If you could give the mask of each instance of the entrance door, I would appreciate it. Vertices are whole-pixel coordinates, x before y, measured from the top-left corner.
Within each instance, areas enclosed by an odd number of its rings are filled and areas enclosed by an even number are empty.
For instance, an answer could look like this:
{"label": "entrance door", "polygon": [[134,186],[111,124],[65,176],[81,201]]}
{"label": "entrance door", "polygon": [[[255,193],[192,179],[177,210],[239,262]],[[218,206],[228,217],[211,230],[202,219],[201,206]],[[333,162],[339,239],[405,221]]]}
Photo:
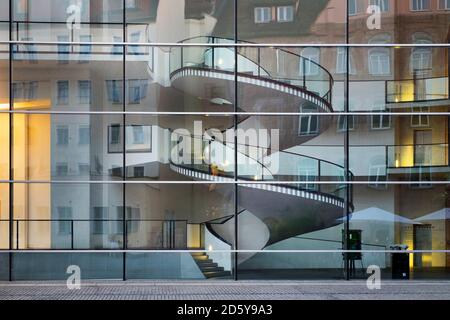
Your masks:
{"label": "entrance door", "polygon": [[414,130],[414,166],[427,166],[431,165],[432,149],[432,130]]}

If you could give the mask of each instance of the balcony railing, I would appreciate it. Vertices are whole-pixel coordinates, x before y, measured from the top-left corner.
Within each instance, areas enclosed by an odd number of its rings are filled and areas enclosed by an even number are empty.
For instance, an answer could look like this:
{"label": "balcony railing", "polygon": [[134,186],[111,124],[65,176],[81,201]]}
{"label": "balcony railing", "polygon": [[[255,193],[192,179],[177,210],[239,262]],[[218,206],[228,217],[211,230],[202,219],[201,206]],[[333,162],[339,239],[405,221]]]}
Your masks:
{"label": "balcony railing", "polygon": [[420,144],[398,145],[390,145],[386,146],[386,168],[400,168],[423,167],[444,166],[448,166],[448,144],[441,143],[437,144]]}
{"label": "balcony railing", "polygon": [[449,86],[448,77],[434,77],[436,78],[431,78],[400,80],[390,80],[386,81],[386,103],[417,102],[438,100],[449,99]]}

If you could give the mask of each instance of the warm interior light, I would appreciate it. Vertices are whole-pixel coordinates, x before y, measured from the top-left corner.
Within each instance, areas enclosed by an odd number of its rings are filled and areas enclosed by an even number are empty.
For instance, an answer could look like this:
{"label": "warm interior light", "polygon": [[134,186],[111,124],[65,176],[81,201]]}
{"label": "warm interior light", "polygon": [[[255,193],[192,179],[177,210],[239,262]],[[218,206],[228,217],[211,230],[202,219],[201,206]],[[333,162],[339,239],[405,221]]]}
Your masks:
{"label": "warm interior light", "polygon": [[399,165],[399,161],[397,158],[395,161],[395,167],[397,167],[398,169]]}
{"label": "warm interior light", "polygon": [[208,247],[208,251],[212,251],[213,249],[212,245],[209,245]]}

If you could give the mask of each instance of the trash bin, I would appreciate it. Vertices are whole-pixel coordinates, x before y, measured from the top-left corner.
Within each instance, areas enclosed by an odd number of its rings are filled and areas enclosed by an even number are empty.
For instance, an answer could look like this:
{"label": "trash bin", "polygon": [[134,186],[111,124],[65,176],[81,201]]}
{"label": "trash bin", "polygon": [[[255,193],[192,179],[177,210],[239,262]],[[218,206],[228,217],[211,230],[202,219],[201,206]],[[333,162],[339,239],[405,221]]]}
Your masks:
{"label": "trash bin", "polygon": [[408,245],[394,245],[389,247],[392,250],[397,250],[400,252],[391,253],[391,261],[392,275],[392,279],[402,279],[406,280],[410,278],[410,273],[409,252],[402,252],[408,249]]}

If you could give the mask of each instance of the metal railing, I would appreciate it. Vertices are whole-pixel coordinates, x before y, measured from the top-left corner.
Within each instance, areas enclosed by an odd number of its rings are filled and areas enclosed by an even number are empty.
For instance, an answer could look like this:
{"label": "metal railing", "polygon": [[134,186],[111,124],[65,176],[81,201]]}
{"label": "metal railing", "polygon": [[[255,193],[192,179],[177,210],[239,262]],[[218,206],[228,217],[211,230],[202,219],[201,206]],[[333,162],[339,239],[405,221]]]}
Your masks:
{"label": "metal railing", "polygon": [[[119,219],[14,219],[12,232],[13,248],[18,250],[23,249],[81,250],[85,249],[92,250],[116,249],[121,250],[126,249],[130,250],[137,249],[165,249],[170,250],[187,249],[187,220]],[[10,220],[0,220],[2,222],[9,224]],[[125,222],[125,228],[122,227]]]}
{"label": "metal railing", "polygon": [[[198,37],[190,38],[181,41],[180,44],[195,43],[205,43],[205,47],[172,47],[170,53],[170,74],[172,75],[178,70],[185,68],[199,68],[234,73],[235,66],[238,73],[266,80],[279,82],[305,90],[323,99],[329,104],[331,103],[332,94],[333,78],[329,72],[317,62],[282,48],[272,47],[267,48],[261,47],[250,47],[228,48],[226,44],[234,44],[234,40],[225,38],[209,36],[202,36]],[[238,50],[237,55],[238,60],[235,65],[234,56],[234,50]],[[210,44],[220,44],[224,47],[208,46]],[[251,44],[251,42],[239,41],[239,43],[247,43]]]}
{"label": "metal railing", "polygon": [[[170,162],[175,166],[214,176],[232,178],[236,175],[239,180],[250,181],[264,181],[268,183],[280,181],[290,181],[299,182],[298,185],[285,184],[281,186],[291,189],[311,191],[335,197],[340,200],[345,199],[346,188],[350,188],[350,204],[352,204],[353,185],[344,183],[345,179],[345,171],[344,167],[329,161],[302,154],[286,151],[275,150],[265,147],[253,146],[239,143],[236,151],[234,145],[213,139],[207,139],[203,137],[187,136],[170,132],[176,139],[172,139]],[[203,149],[188,153],[180,147],[186,137],[190,139],[190,150],[194,150],[199,141]],[[234,152],[238,153],[237,173],[234,172]],[[349,172],[350,182],[354,179],[353,173]],[[316,182],[336,182],[326,184],[316,183]]]}

